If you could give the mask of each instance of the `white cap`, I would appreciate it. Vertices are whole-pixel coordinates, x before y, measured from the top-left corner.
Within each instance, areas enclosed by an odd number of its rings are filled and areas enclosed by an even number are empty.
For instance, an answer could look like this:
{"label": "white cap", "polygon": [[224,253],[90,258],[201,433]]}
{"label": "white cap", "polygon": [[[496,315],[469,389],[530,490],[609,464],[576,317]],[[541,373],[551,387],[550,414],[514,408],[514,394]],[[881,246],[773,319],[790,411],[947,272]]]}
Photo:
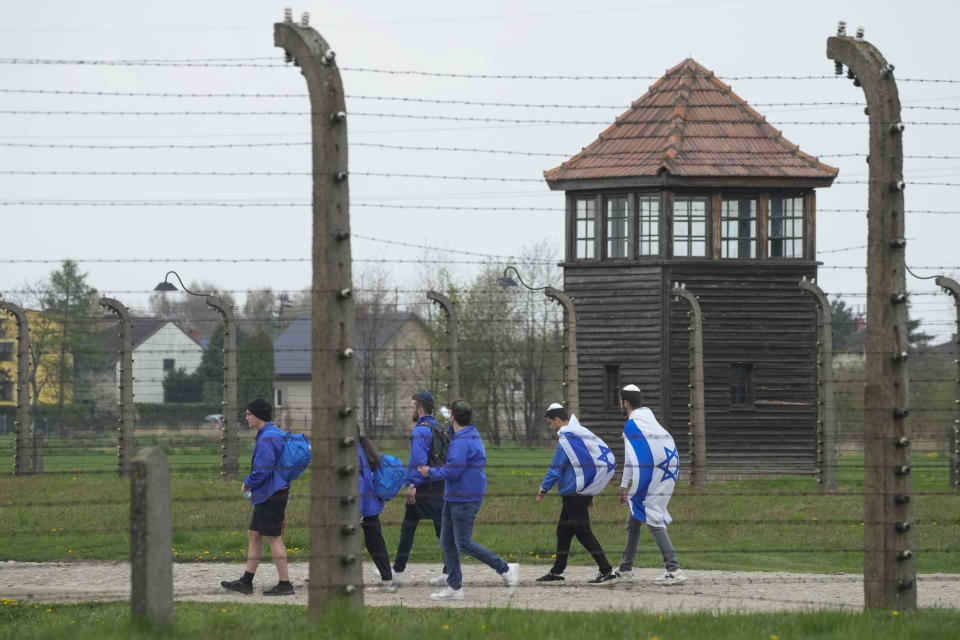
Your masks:
{"label": "white cap", "polygon": [[641,390],[636,385],[632,384],[629,384],[624,387],[623,386],[623,391],[634,392],[640,392]]}
{"label": "white cap", "polygon": [[557,409],[562,409],[564,408],[562,404],[556,402],[551,404],[547,407],[547,411],[549,411]]}

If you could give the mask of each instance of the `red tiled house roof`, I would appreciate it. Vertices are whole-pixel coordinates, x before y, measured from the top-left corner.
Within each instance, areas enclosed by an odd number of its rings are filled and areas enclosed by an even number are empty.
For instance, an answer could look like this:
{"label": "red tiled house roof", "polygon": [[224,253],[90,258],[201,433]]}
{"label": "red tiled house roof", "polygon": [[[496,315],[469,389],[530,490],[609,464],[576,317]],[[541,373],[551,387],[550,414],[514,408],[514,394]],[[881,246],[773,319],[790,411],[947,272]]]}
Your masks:
{"label": "red tiled house roof", "polygon": [[624,185],[702,185],[802,187],[829,186],[839,171],[804,153],[787,139],[710,71],[689,58],[671,69],[591,144],[561,166],[543,172],[552,190],[562,190]]}

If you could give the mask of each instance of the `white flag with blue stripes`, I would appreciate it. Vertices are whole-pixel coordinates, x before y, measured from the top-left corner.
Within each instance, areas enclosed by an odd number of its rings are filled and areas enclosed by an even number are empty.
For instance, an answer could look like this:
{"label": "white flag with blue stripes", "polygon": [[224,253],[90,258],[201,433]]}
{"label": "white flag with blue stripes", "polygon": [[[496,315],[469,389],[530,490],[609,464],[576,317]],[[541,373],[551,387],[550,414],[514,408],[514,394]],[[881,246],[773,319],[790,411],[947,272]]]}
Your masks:
{"label": "white flag with blue stripes", "polygon": [[576,493],[582,495],[597,495],[603,490],[614,476],[616,469],[616,463],[614,455],[610,448],[606,446],[605,442],[579,423],[575,415],[570,415],[569,423],[558,431],[559,442],[566,454],[574,471],[576,480]]}

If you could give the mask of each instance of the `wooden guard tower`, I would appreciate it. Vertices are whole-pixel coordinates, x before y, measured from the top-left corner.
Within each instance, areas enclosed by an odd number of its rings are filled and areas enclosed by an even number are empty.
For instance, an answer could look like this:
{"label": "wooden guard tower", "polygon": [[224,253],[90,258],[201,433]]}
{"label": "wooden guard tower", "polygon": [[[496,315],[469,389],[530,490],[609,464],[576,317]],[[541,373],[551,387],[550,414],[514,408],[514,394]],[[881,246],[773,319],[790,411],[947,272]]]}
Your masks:
{"label": "wooden guard tower", "polygon": [[669,294],[675,283],[683,283],[699,300],[703,316],[704,387],[708,459],[711,474],[746,475],[757,472],[813,472],[816,462],[816,311],[812,298],[802,293],[798,281],[817,277],[815,187],[829,187],[839,171],[800,151],[708,70],[690,58],[671,69],[592,143],[562,165],[543,173],[550,188],[566,192],[564,290],[576,303],[581,421],[615,443],[625,420],[617,409],[618,388],[631,382],[641,386],[646,403],[674,437],[683,455],[689,449],[690,307]]}

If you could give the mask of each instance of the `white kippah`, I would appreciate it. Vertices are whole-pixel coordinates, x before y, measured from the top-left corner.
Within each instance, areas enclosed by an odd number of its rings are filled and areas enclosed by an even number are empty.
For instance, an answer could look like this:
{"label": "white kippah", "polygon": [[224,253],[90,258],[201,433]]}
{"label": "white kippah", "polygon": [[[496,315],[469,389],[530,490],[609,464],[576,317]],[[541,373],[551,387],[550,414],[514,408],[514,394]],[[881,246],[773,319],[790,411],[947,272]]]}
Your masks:
{"label": "white kippah", "polygon": [[633,384],[629,384],[629,385],[624,386],[623,391],[627,391],[640,392],[641,390],[637,386]]}
{"label": "white kippah", "polygon": [[564,408],[562,404],[556,402],[551,404],[547,407],[547,411],[549,411],[557,409],[562,409]]}

